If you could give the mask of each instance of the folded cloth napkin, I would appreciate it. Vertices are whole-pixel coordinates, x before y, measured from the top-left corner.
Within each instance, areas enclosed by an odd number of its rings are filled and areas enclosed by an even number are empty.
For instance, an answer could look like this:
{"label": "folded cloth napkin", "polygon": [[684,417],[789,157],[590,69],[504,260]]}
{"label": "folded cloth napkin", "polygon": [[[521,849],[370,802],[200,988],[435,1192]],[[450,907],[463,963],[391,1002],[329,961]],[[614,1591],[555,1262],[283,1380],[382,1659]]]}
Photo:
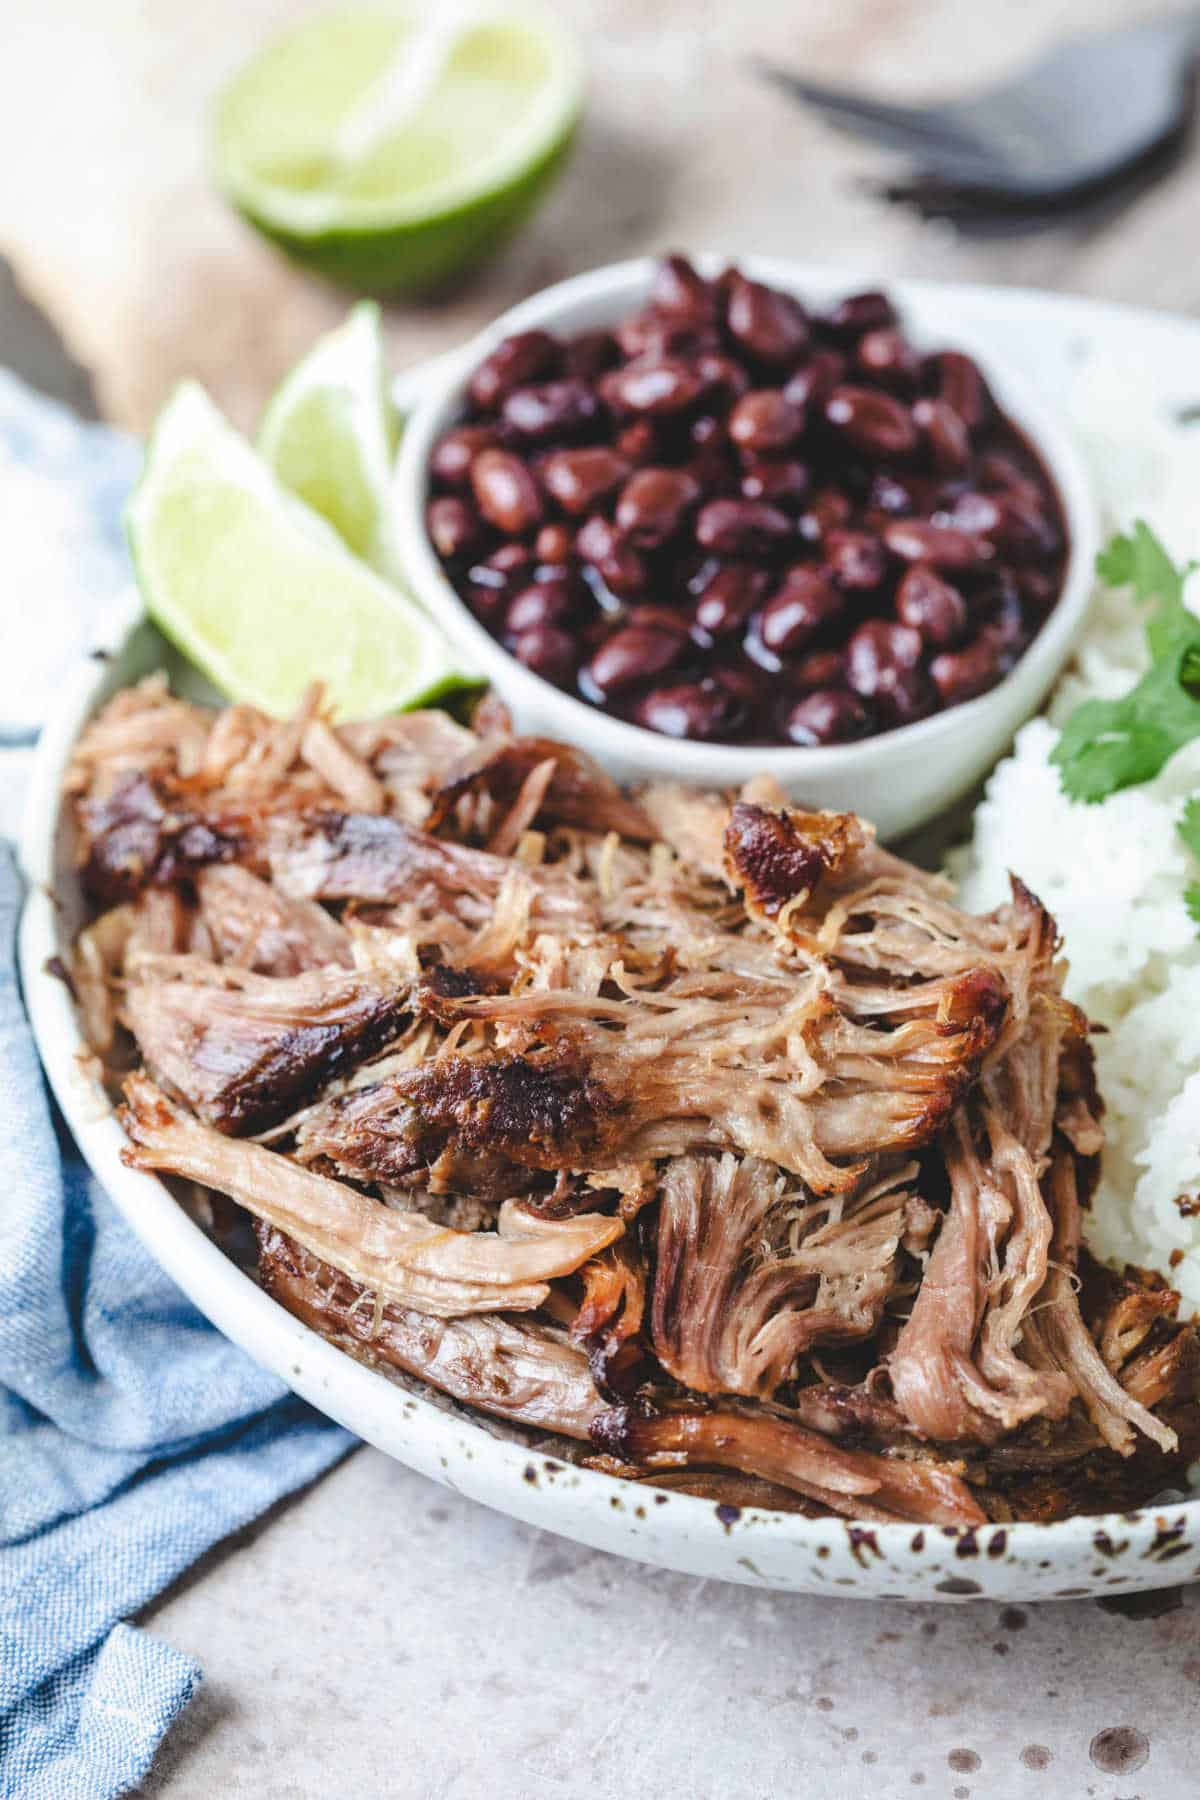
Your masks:
{"label": "folded cloth napkin", "polygon": [[[21,1000],[13,960],[20,891],[11,849],[0,841],[0,1466],[0,1796],[8,1800],[110,1800],[143,1779],[161,1739],[201,1679],[193,1659],[126,1622],[210,1546],[331,1465],[353,1441],[314,1413],[217,1333],[154,1264],[87,1169],[48,1097]],[[126,575],[119,546],[119,509],[137,460],[133,445],[102,428],[85,427],[0,372],[0,520],[4,526],[6,657],[0,657],[0,818],[15,819],[39,713],[65,660],[85,647],[89,630]]]}

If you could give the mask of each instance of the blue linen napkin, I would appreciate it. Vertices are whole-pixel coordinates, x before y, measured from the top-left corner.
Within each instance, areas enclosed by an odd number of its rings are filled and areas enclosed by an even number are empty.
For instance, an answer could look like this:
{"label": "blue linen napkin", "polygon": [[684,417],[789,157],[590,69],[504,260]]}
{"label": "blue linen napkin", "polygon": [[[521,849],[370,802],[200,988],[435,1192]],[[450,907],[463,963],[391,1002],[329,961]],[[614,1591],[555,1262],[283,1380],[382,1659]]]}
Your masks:
{"label": "blue linen napkin", "polygon": [[[20,885],[10,848],[0,845],[0,1800],[113,1800],[144,1778],[159,1742],[202,1678],[193,1659],[126,1622],[209,1547],[330,1466],[353,1442],[220,1336],[152,1261],[83,1163],[46,1091],[18,988],[13,956]],[[128,576],[120,540],[119,511],[138,460],[135,445],[112,431],[82,424],[0,371],[0,518],[4,519],[5,653],[0,659],[0,820],[18,815],[32,740],[61,668],[85,647],[97,618]]]}

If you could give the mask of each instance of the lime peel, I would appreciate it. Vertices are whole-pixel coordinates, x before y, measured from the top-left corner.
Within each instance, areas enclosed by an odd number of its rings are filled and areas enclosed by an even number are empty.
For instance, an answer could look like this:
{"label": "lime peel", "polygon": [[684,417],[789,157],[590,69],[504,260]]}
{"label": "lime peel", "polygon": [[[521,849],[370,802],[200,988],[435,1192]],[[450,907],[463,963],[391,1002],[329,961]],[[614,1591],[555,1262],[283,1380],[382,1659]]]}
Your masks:
{"label": "lime peel", "polygon": [[350,549],[390,579],[399,579],[400,571],[390,528],[389,490],[401,423],[390,396],[379,310],[372,301],[356,305],[342,325],[319,340],[286,377],[267,406],[258,432],[258,450],[282,483],[330,522]]}
{"label": "lime peel", "polygon": [[583,105],[583,69],[577,46],[553,13],[530,0],[514,4],[440,7],[432,0],[386,8],[366,6],[316,15],[267,45],[224,90],[216,114],[217,177],[230,199],[258,228],[299,258],[368,289],[430,286],[480,258],[524,217],[566,154]]}
{"label": "lime peel", "polygon": [[408,599],[348,552],[331,526],[287,490],[246,441],[230,426],[198,384],[188,382],[178,389],[155,423],[143,474],[125,515],[131,551],[146,609],[165,635],[226,695],[277,716],[292,714],[311,682],[320,680],[334,718],[369,716],[422,705],[473,680],[439,627]]}

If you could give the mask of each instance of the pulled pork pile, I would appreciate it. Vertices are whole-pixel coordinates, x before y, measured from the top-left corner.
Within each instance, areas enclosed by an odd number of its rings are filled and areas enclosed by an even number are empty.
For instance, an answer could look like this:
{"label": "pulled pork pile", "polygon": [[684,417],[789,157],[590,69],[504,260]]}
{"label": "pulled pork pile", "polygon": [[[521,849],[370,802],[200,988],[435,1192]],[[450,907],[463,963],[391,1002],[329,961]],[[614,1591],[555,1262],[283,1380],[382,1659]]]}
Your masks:
{"label": "pulled pork pile", "polygon": [[732,800],[662,785],[629,797],[575,750],[514,735],[489,701],[469,732],[438,711],[332,728],[314,696],[286,723],[239,705],[217,714],[174,699],[157,677],[116,698],[81,739],[70,779],[84,884],[100,910],[78,940],[70,972],[90,1042],[110,1070],[123,1067],[128,1160],[215,1192],[215,1222],[253,1220],[260,1281],[280,1303],[359,1359],[401,1371],[506,1421],[583,1443],[592,1466],[713,1496],[863,1519],[961,1524],[1127,1506],[1169,1487],[1200,1448],[1197,1335],[1159,1277],[1099,1270],[1080,1247],[1080,1221],[1102,1144],[1085,1019],[1063,998],[1054,922],[1018,881],[1010,904],[983,918],[959,912],[946,884],[882,850],[856,816],[795,812],[763,781]]}

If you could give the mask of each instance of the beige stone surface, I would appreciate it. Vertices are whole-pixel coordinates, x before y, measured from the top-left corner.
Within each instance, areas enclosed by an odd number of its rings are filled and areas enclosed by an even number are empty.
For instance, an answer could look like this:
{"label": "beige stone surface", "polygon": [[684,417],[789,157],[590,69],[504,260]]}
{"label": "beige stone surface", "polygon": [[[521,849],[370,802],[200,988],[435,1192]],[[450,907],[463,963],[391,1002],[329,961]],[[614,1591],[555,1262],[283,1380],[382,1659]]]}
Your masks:
{"label": "beige stone surface", "polygon": [[[557,276],[629,253],[675,245],[841,259],[870,271],[1035,283],[1191,310],[1200,304],[1200,265],[1190,252],[1200,196],[1200,164],[1194,156],[1132,206],[1092,213],[1037,236],[970,241],[887,208],[860,182],[885,166],[878,154],[844,140],[764,87],[747,66],[760,53],[903,96],[988,79],[1062,33],[1155,12],[1150,0],[760,0],[559,0],[584,39],[593,80],[587,120],[572,167],[530,229],[466,290],[439,302],[389,309],[389,333],[398,363],[453,344],[500,308]],[[306,9],[288,0],[10,0],[5,23],[0,130],[0,246],[96,377],[102,406],[113,419],[143,430],[175,379],[195,373],[242,422],[251,422],[281,371],[344,308],[344,297],[291,267],[232,216],[212,191],[205,164],[205,128],[212,97],[228,73],[281,21]]]}
{"label": "beige stone surface", "polygon": [[[649,1569],[535,1531],[436,1487],[371,1450],[362,1450],[262,1528],[243,1534],[148,1616],[149,1628],[203,1660],[207,1682],[164,1746],[144,1794],[165,1800],[724,1800],[1190,1800],[1195,1793],[1195,1710],[1200,1687],[1200,1589],[1160,1618],[1129,1620],[1082,1601],[1035,1608],[917,1606],[772,1594]],[[1118,1767],[1102,1732],[1132,1727]]]}

